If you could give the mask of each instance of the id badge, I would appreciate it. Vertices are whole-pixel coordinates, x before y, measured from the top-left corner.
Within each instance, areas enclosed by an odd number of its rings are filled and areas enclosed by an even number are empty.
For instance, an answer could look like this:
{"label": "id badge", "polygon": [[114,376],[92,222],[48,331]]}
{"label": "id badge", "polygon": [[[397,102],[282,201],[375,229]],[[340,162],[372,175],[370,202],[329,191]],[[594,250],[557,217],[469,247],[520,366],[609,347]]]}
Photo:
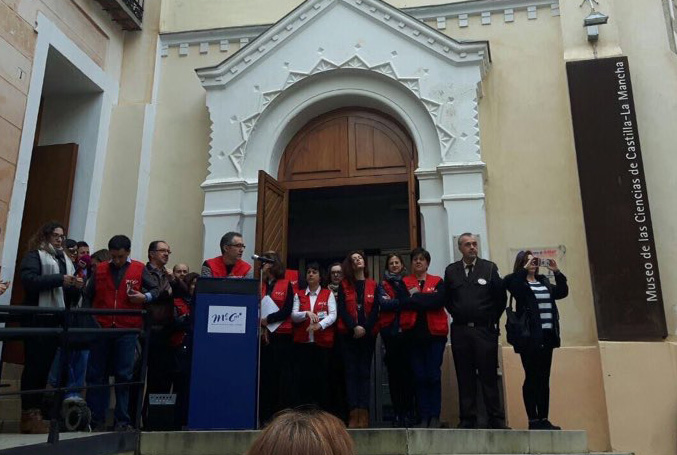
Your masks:
{"label": "id badge", "polygon": [[318,318],[321,320],[327,317],[327,313],[326,311],[325,311],[318,312]]}

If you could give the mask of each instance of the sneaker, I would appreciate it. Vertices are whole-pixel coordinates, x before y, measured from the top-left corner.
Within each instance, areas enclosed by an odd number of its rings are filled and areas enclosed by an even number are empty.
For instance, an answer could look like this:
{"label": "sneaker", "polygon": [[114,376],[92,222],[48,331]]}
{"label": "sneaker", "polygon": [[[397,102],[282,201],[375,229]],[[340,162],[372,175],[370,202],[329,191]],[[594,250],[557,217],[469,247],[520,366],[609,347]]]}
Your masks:
{"label": "sneaker", "polygon": [[131,432],[136,431],[134,427],[131,424],[127,423],[119,423],[115,425],[115,431],[118,432]]}
{"label": "sneaker", "polygon": [[49,422],[44,420],[43,419],[41,411],[37,409],[31,409],[26,411],[22,411],[20,425],[20,432],[23,434],[49,434]]}

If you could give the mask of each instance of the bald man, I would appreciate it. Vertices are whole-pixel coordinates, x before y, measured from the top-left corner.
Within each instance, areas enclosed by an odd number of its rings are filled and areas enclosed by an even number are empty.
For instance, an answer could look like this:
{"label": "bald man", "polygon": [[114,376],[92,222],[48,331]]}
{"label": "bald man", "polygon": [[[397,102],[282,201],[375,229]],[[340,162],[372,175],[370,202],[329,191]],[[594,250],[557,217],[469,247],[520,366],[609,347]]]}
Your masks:
{"label": "bald man", "polygon": [[173,268],[173,275],[175,279],[179,280],[183,280],[188,273],[189,273],[189,269],[188,265],[180,263],[177,263]]}

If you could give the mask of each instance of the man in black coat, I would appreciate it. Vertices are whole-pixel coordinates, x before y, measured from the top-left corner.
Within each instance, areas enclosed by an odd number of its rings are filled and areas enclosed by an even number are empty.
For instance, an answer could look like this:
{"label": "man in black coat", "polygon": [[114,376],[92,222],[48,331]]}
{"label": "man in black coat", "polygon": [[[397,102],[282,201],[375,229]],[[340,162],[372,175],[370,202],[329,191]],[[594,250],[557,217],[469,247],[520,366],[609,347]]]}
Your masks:
{"label": "man in black coat", "polygon": [[458,247],[464,258],[447,266],[444,278],[446,306],[453,319],[451,326],[451,342],[458,384],[460,407],[460,421],[459,428],[478,428],[476,398],[477,394],[476,379],[479,378],[488,418],[488,427],[496,429],[509,429],[505,425],[504,412],[500,405],[497,374],[498,362],[498,325],[499,319],[506,306],[506,295],[496,264],[478,257],[478,239],[471,233],[464,233],[458,239]]}

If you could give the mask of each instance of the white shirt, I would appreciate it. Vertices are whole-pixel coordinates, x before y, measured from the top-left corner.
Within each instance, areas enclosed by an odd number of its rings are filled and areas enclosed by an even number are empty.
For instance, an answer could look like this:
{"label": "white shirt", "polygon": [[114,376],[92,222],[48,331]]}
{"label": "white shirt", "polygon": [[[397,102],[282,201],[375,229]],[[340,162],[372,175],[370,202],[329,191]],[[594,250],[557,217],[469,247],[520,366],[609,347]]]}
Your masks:
{"label": "white shirt", "polygon": [[[337,308],[336,301],[332,292],[330,290],[327,304],[328,308],[328,315],[319,321],[322,330],[324,330],[335,322],[337,317]],[[308,319],[307,313],[304,311],[299,311],[300,305],[300,301],[297,294],[294,295],[293,307],[291,316],[293,323],[300,323]],[[314,312],[315,305],[318,295],[322,288],[318,287],[315,291],[311,291],[309,287],[304,291],[305,295],[309,296],[310,302],[310,311]],[[314,333],[309,331],[309,342],[314,342]]]}
{"label": "white shirt", "polygon": [[472,263],[468,264],[464,261],[461,262],[463,262],[464,270],[466,277],[469,276],[469,271],[468,267],[471,266],[472,266],[474,272],[475,266],[476,266],[477,258],[475,258]]}

